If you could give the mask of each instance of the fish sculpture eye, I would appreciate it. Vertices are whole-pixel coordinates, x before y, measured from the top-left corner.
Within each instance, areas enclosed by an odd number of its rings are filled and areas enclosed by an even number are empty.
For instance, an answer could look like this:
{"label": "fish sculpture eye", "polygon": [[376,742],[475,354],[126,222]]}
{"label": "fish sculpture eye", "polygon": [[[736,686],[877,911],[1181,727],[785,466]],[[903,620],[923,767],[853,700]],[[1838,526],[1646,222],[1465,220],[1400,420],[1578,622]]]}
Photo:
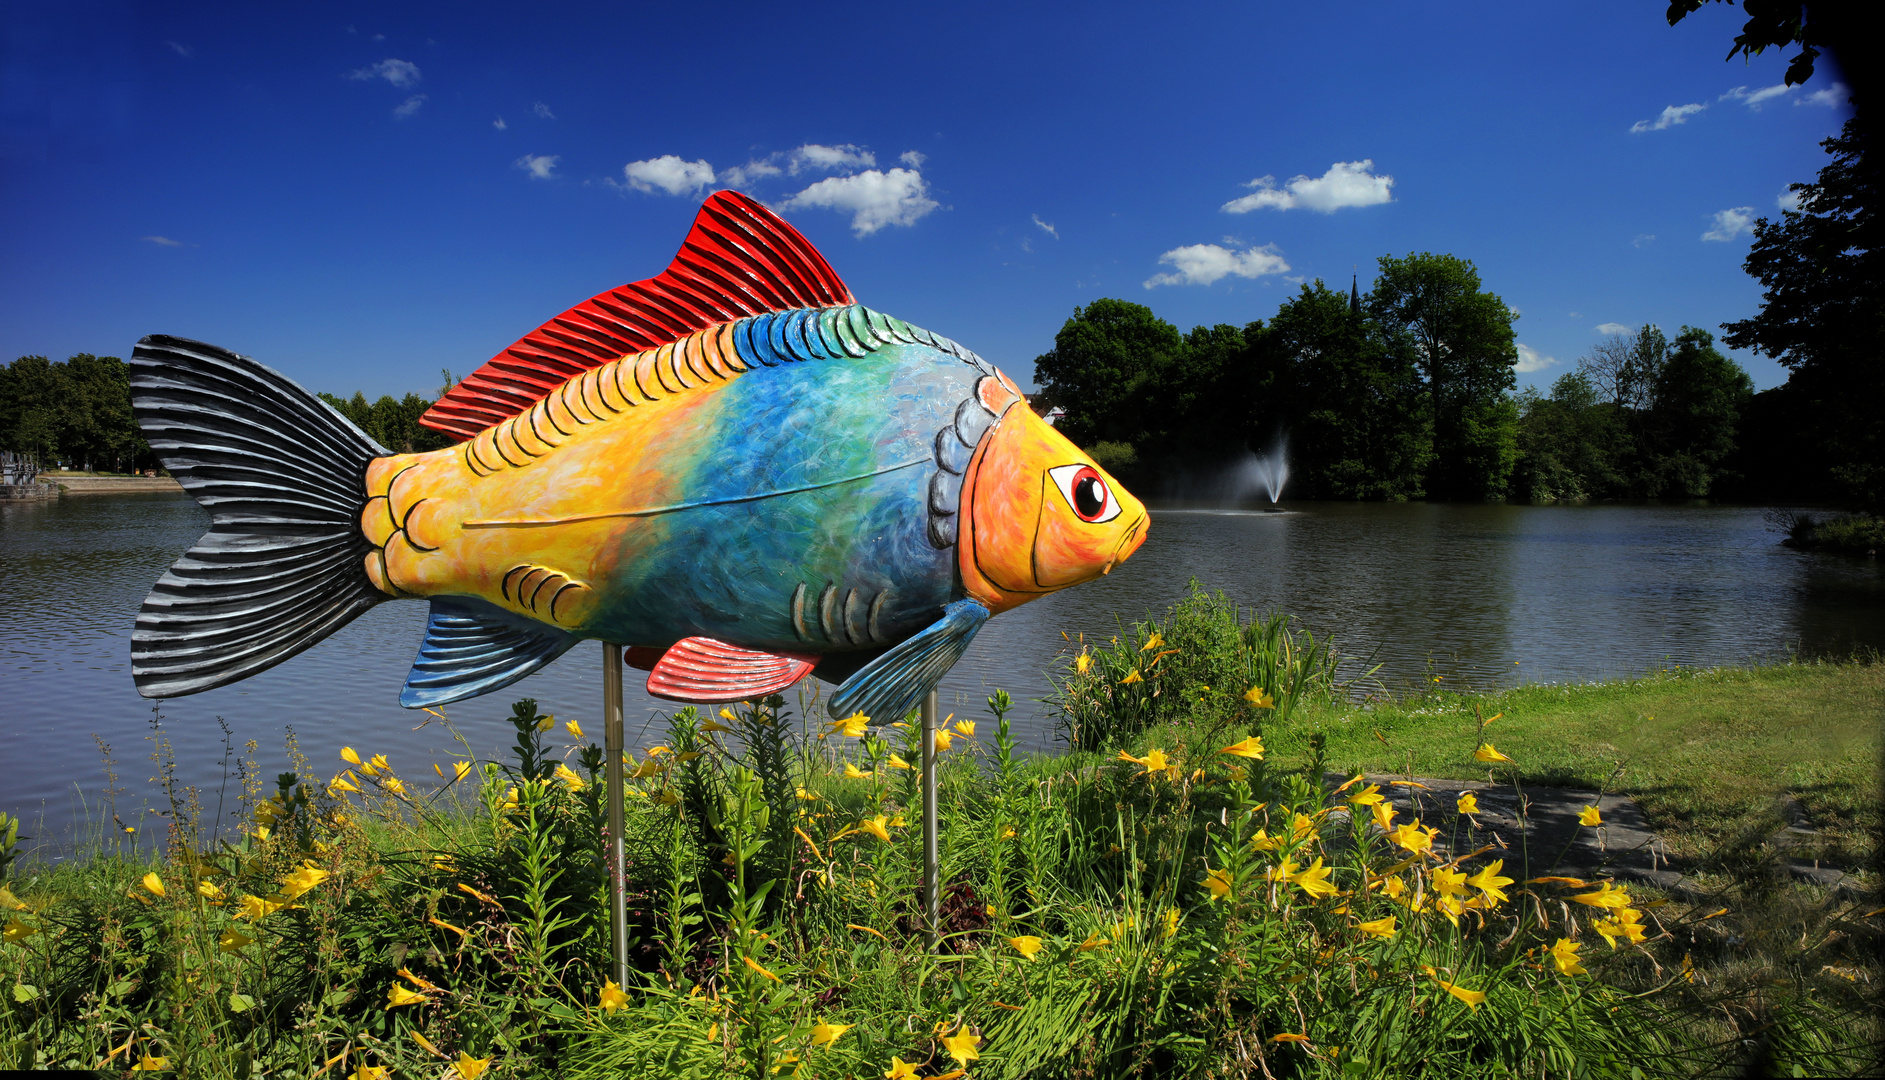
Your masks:
{"label": "fish sculpture eye", "polygon": [[1093,466],[1080,463],[1052,467],[1048,471],[1056,486],[1079,518],[1088,523],[1103,523],[1117,518],[1123,509],[1104,480]]}

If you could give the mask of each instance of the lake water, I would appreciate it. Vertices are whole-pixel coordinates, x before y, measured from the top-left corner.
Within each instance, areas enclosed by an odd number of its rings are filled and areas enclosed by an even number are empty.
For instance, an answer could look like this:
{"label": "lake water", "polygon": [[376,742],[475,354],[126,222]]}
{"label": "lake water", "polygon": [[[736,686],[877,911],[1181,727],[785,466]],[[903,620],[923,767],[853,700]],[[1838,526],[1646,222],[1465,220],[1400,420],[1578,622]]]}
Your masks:
{"label": "lake water", "polygon": [[[1876,561],[1797,552],[1781,547],[1756,508],[1643,506],[1545,507],[1310,503],[1283,512],[1156,510],[1146,545],[1109,577],[1037,601],[989,622],[942,688],[946,708],[978,715],[987,692],[1003,686],[1017,699],[1016,730],[1032,748],[1055,744],[1046,677],[1071,634],[1110,635],[1120,624],[1169,607],[1194,577],[1252,609],[1280,608],[1351,653],[1374,654],[1389,687],[1412,685],[1432,666],[1449,687],[1592,680],[1670,665],[1712,665],[1885,647],[1885,575]],[[77,496],[45,503],[0,503],[0,748],[0,809],[25,817],[28,831],[56,844],[106,783],[94,734],[112,747],[125,788],[119,812],[162,803],[150,757],[151,703],[137,697],[128,672],[128,640],[136,610],[156,577],[206,529],[207,516],[182,495]],[[339,746],[386,754],[405,776],[416,777],[455,745],[440,725],[395,704],[425,622],[423,603],[382,604],[314,649],[245,682],[160,706],[181,779],[214,794],[224,774],[220,716],[240,743],[253,738],[265,776],[286,768],[282,738],[289,724],[323,778],[337,771]],[[543,711],[578,720],[599,740],[601,646],[586,643],[516,687],[447,709],[480,756],[495,756],[508,741],[509,702],[534,695]],[[625,683],[630,746],[665,704],[647,697],[632,670]]]}

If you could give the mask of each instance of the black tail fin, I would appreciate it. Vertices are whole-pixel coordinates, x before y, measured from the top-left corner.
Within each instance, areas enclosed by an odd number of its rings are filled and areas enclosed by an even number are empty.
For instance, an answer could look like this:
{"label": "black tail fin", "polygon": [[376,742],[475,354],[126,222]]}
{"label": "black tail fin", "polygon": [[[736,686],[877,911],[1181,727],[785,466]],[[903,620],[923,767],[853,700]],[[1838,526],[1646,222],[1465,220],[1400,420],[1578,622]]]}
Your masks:
{"label": "black tail fin", "polygon": [[203,691],[256,674],[317,643],[387,596],[370,583],[362,563],[371,546],[361,532],[365,472],[372,459],[390,453],[336,411],[284,376],[246,357],[186,339],[155,335],[140,340],[131,363],[132,403],[145,437],[165,466],[212,516],[212,528],[156,584],[140,609],[132,641],[132,672],[142,697],[169,698]]}

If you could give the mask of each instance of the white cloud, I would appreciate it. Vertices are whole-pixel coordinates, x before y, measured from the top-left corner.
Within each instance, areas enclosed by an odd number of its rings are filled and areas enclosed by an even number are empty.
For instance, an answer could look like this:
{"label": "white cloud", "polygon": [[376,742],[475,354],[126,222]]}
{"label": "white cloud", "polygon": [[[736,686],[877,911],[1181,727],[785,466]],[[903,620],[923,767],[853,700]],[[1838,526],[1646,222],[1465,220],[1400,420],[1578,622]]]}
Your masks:
{"label": "white cloud", "polygon": [[493,127],[497,130],[506,130],[508,126],[502,116],[498,116],[493,122]]}
{"label": "white cloud", "polygon": [[915,150],[909,150],[900,155],[899,161],[913,169],[920,169],[927,160],[927,156]]}
{"label": "white cloud", "polygon": [[187,59],[194,57],[194,49],[174,41],[167,41],[164,43],[171,48],[180,56]]}
{"label": "white cloud", "polygon": [[1793,89],[1783,83],[1751,91],[1744,86],[1734,88],[1720,96],[1717,101],[1740,101],[1756,111],[1768,100],[1786,95]]}
{"label": "white cloud", "polygon": [[353,70],[348,73],[348,78],[361,81],[383,78],[395,87],[408,87],[422,80],[421,72],[417,65],[405,60],[387,58],[367,68]]}
{"label": "white cloud", "polygon": [[1776,200],[1777,207],[1784,211],[1799,211],[1802,197],[1799,192],[1790,190],[1780,194]]}
{"label": "white cloud", "polygon": [[852,144],[829,146],[818,144],[804,144],[791,152],[788,163],[790,174],[796,175],[805,170],[813,170],[848,173],[860,168],[872,168],[877,164],[873,153]]}
{"label": "white cloud", "polygon": [[536,116],[543,119],[556,119],[555,115],[545,103],[539,101],[534,104],[533,111]]}
{"label": "white cloud", "polygon": [[671,154],[652,159],[632,162],[623,167],[629,186],[640,191],[652,193],[657,189],[676,196],[696,193],[714,181],[715,171],[704,159],[693,162],[686,162],[678,156]]}
{"label": "white cloud", "polygon": [[159,235],[142,237],[143,241],[150,242],[156,245],[170,247],[183,246],[181,242]]}
{"label": "white cloud", "polygon": [[520,158],[514,163],[517,167],[526,171],[535,179],[551,179],[560,155],[527,155]]}
{"label": "white cloud", "polygon": [[1638,234],[1632,241],[1632,246],[1640,249],[1655,241],[1657,235],[1653,234]]}
{"label": "white cloud", "polygon": [[1812,105],[1819,105],[1834,107],[1847,104],[1851,95],[1851,90],[1842,83],[1834,82],[1830,87],[1824,88],[1795,101],[1795,106]]}
{"label": "white cloud", "polygon": [[1032,222],[1043,231],[1058,240],[1058,233],[1056,228],[1053,224],[1046,222],[1037,214],[1032,214]]}
{"label": "white cloud", "polygon": [[393,110],[394,118],[405,119],[417,113],[427,99],[427,94],[417,94],[411,96]]}
{"label": "white cloud", "polygon": [[1598,325],[1594,328],[1596,332],[1607,335],[1618,335],[1630,332],[1631,327],[1615,322],[1606,322]]}
{"label": "white cloud", "polygon": [[1655,121],[1638,121],[1630,127],[1630,134],[1664,130],[1672,126],[1685,123],[1689,116],[1705,110],[1705,104],[1693,103],[1679,106],[1667,106]]}
{"label": "white cloud", "polygon": [[1341,208],[1375,205],[1392,202],[1390,190],[1394,182],[1391,176],[1372,174],[1372,159],[1335,163],[1320,177],[1296,176],[1281,188],[1277,188],[1273,175],[1260,177],[1244,185],[1258,190],[1223,205],[1221,211],[1240,214],[1261,208],[1284,210],[1303,208],[1330,214]]}
{"label": "white cloud", "polygon": [[1537,372],[1558,364],[1558,360],[1552,357],[1543,355],[1524,343],[1517,343],[1518,359],[1514,366],[1515,370],[1520,373],[1528,373]]}
{"label": "white cloud", "polygon": [[1252,279],[1267,275],[1286,273],[1290,268],[1282,256],[1270,245],[1238,252],[1213,244],[1196,244],[1173,249],[1163,254],[1159,261],[1174,267],[1175,272],[1155,275],[1142,284],[1147,290],[1162,285],[1197,284],[1208,285],[1230,275]]}
{"label": "white cloud", "polygon": [[781,204],[782,208],[822,207],[853,213],[852,228],[860,238],[888,225],[910,225],[938,208],[939,204],[929,196],[929,187],[917,171],[893,167],[887,173],[872,169],[848,177],[829,177],[788,198]]}
{"label": "white cloud", "polygon": [[743,166],[732,167],[719,174],[719,182],[727,187],[738,188],[745,188],[755,181],[767,177],[780,175],[782,170],[771,162],[777,158],[776,154],[765,160],[753,159]]}
{"label": "white cloud", "polygon": [[1754,207],[1744,206],[1720,211],[1715,214],[1711,228],[1701,236],[1701,240],[1726,242],[1731,241],[1743,233],[1751,232]]}

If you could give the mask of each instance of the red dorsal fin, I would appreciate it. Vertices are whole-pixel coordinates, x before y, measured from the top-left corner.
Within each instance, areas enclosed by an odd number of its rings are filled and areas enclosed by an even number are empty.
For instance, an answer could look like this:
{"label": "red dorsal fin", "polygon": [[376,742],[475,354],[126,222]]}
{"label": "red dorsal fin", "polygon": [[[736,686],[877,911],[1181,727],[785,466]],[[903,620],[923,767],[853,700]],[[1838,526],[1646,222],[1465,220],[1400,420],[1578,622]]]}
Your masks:
{"label": "red dorsal fin", "polygon": [[548,321],[492,359],[453,388],[421,418],[420,423],[463,440],[526,409],[573,376],[629,354],[670,342],[717,324],[769,311],[852,304],[853,295],[810,242],[770,210],[739,192],[721,190],[705,200],[680,251],[661,275],[606,291]]}
{"label": "red dorsal fin", "polygon": [[672,645],[655,665],[647,681],[647,691],[651,696],[693,703],[718,703],[748,700],[779,692],[809,674],[820,658],[816,655],[751,650],[706,637],[689,637]]}

